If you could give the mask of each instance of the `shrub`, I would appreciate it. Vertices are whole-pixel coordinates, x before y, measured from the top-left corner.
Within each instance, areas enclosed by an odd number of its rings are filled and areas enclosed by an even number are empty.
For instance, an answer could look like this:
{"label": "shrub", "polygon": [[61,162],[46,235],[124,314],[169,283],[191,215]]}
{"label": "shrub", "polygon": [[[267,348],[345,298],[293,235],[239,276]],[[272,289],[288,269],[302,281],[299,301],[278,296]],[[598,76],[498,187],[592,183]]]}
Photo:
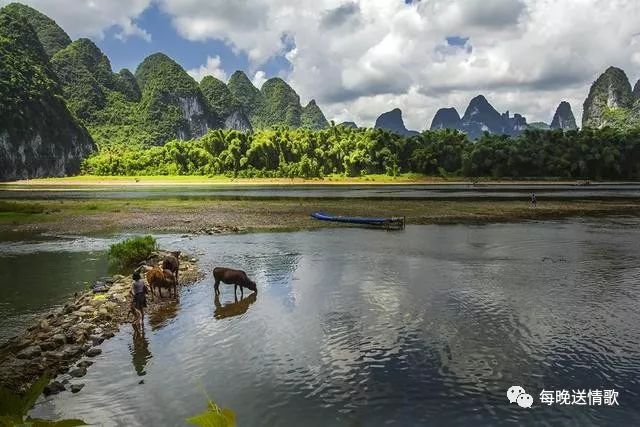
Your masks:
{"label": "shrub", "polygon": [[153,236],[148,235],[146,236],[139,236],[130,238],[118,243],[111,245],[108,256],[111,263],[121,268],[129,267],[147,259],[152,252],[158,249],[157,242]]}

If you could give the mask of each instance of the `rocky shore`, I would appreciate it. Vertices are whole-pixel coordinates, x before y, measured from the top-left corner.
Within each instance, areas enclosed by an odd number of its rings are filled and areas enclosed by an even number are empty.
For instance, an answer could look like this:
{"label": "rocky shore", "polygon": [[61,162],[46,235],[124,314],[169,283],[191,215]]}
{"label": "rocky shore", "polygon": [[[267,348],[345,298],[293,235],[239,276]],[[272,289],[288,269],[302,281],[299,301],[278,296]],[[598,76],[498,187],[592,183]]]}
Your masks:
{"label": "rocky shore", "polygon": [[[42,316],[21,335],[11,339],[0,348],[0,386],[17,393],[23,393],[39,378],[47,372],[53,379],[45,389],[45,394],[54,394],[67,390],[75,393],[81,390],[84,385],[77,379],[86,375],[88,369],[93,363],[91,359],[102,352],[100,345],[117,333],[121,325],[132,320],[130,313],[132,280],[130,276],[117,275],[104,280],[104,292],[87,291],[76,296],[62,307]],[[201,274],[196,265],[197,260],[184,255],[180,256],[180,286],[187,286],[196,282]],[[152,254],[147,260],[147,265],[158,265],[169,252],[160,251]],[[168,300],[165,293],[165,298],[148,299],[148,312],[152,313]]]}

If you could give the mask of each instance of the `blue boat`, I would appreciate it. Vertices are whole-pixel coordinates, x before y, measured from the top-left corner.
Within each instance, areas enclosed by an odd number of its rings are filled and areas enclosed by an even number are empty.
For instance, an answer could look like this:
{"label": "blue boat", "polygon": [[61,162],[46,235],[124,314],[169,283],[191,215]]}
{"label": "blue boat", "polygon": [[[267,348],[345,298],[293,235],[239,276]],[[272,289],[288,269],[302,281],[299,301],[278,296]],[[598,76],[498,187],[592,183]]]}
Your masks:
{"label": "blue boat", "polygon": [[404,229],[405,223],[405,217],[376,218],[374,217],[352,217],[331,215],[321,212],[316,212],[311,214],[312,217],[319,220],[326,221],[364,225],[382,227],[389,229],[392,228]]}

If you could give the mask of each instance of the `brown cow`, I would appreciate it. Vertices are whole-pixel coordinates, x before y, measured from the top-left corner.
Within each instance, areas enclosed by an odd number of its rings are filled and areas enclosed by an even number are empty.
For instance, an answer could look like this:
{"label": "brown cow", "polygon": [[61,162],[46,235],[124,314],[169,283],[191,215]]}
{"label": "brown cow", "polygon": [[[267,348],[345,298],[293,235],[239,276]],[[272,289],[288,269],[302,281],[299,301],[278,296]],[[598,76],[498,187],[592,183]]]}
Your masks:
{"label": "brown cow", "polygon": [[221,267],[216,267],[213,271],[215,281],[214,285],[215,293],[219,295],[219,286],[220,282],[227,284],[234,284],[234,294],[236,293],[239,285],[241,291],[241,297],[243,294],[243,290],[245,287],[257,293],[257,287],[255,282],[248,278],[248,277],[244,271]]}
{"label": "brown cow", "polygon": [[179,260],[181,252],[180,251],[171,252],[171,255],[169,255],[163,260],[162,265],[162,269],[170,270],[174,274],[176,282],[178,282],[179,270],[180,263]]}
{"label": "brown cow", "polygon": [[158,288],[159,295],[162,299],[162,288],[169,288],[169,295],[171,298],[171,290],[173,287],[173,293],[175,298],[177,295],[177,282],[173,274],[170,270],[164,269],[164,270],[158,267],[156,267],[147,271],[146,276],[147,281],[151,289],[152,298],[155,294],[155,288]]}

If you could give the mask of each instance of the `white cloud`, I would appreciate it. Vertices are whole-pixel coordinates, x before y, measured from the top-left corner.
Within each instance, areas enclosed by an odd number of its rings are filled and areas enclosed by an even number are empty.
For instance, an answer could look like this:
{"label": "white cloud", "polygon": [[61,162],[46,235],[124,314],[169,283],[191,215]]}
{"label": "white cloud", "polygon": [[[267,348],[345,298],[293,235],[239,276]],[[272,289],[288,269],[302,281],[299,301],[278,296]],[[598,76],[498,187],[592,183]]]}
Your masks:
{"label": "white cloud", "polygon": [[[549,121],[558,103],[566,99],[571,103],[578,120],[590,83],[611,64],[625,68],[632,79],[637,77],[634,69],[640,58],[640,47],[634,35],[639,31],[634,17],[640,15],[640,2],[631,0],[424,0],[407,5],[404,0],[258,0],[250,1],[159,0],[163,10],[172,15],[173,23],[181,35],[193,40],[222,39],[235,49],[247,53],[254,70],[273,56],[284,55],[293,65],[287,78],[304,100],[316,98],[328,117],[338,120],[353,120],[363,125],[372,125],[379,114],[396,106],[402,108],[407,126],[424,130],[439,107],[455,106],[462,115],[471,97],[483,92],[498,110],[524,113],[530,121]],[[448,36],[470,37],[464,49],[446,46]],[[288,49],[283,37],[293,41],[294,49]]]}
{"label": "white cloud", "polygon": [[[181,36],[193,41],[224,40],[234,51],[247,55],[255,82],[262,82],[264,65],[272,57],[283,56],[292,64],[286,78],[305,102],[315,97],[328,118],[354,121],[362,125],[372,125],[379,114],[395,107],[402,108],[407,126],[416,129],[426,128],[439,107],[455,106],[462,115],[470,99],[482,92],[498,110],[523,113],[530,121],[549,120],[560,101],[569,100],[579,121],[584,99],[593,80],[611,64],[625,69],[634,84],[640,59],[639,30],[636,17],[640,15],[640,0],[422,0],[406,4],[404,0],[142,0],[123,1],[30,0],[31,4],[53,17],[74,35],[99,35],[111,25],[119,25],[122,35],[138,35],[144,38],[146,33],[137,31],[134,20],[152,1],[171,17],[172,24]],[[446,39],[451,36],[468,37],[465,47],[447,45]]]}
{"label": "white cloud", "polygon": [[187,73],[192,76],[195,80],[199,82],[206,76],[212,76],[226,82],[227,78],[226,72],[221,67],[221,61],[220,57],[216,55],[215,57],[209,56],[207,58],[206,63],[197,68],[187,70]]}
{"label": "white cloud", "polygon": [[257,88],[261,88],[265,81],[267,80],[265,71],[259,70],[254,74],[254,76],[252,80],[253,85],[257,87]]}
{"label": "white cloud", "polygon": [[[137,17],[151,4],[152,0],[81,0],[20,0],[20,2],[31,6],[55,20],[73,39],[80,37],[95,37],[102,38],[106,29],[116,25],[120,30],[117,37],[122,38],[137,36],[149,41],[151,37],[147,32],[136,25],[133,20]],[[13,2],[15,0],[0,0],[0,6]]]}

